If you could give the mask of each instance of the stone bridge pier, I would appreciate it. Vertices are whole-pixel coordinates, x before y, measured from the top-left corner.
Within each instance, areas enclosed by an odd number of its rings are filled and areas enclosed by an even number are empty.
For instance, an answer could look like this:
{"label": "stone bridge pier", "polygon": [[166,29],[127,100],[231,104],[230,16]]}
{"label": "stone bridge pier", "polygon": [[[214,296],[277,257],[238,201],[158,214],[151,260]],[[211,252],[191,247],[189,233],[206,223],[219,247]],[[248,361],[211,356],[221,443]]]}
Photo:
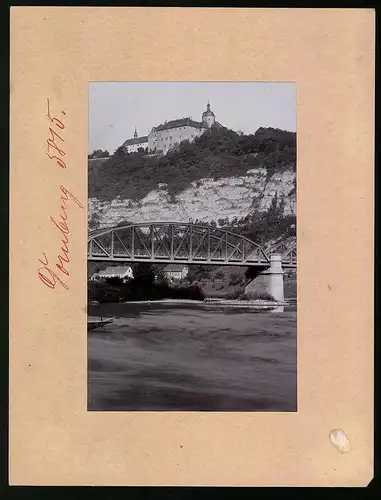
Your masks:
{"label": "stone bridge pier", "polygon": [[260,294],[267,293],[273,296],[276,301],[283,302],[284,300],[284,281],[283,277],[284,273],[282,267],[282,256],[278,254],[273,254],[270,258],[270,267],[264,271],[260,272],[245,288],[245,293],[249,299],[251,297],[256,297]]}

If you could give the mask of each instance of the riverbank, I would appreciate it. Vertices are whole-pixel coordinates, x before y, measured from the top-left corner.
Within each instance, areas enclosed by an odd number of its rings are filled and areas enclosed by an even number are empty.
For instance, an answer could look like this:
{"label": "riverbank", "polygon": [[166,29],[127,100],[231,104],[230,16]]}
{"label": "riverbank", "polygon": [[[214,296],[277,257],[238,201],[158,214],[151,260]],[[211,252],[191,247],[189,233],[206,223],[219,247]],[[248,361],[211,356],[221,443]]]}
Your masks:
{"label": "riverbank", "polygon": [[199,305],[217,305],[240,306],[246,306],[259,308],[266,307],[266,308],[271,307],[285,306],[289,304],[285,302],[270,301],[257,299],[253,300],[242,300],[236,299],[232,300],[212,298],[207,298],[203,300],[175,299],[161,299],[155,300],[133,301],[127,301],[122,303],[127,304],[163,304],[174,305],[178,304]]}

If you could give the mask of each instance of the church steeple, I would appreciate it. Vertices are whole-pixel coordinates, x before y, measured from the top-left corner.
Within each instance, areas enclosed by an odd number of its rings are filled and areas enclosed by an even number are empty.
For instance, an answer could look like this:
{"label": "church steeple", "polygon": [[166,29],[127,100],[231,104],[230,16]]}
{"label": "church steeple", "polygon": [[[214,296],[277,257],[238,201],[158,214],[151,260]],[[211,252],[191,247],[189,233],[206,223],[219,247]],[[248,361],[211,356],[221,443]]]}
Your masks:
{"label": "church steeple", "polygon": [[134,138],[137,138],[138,136],[136,128],[136,125],[135,127]]}

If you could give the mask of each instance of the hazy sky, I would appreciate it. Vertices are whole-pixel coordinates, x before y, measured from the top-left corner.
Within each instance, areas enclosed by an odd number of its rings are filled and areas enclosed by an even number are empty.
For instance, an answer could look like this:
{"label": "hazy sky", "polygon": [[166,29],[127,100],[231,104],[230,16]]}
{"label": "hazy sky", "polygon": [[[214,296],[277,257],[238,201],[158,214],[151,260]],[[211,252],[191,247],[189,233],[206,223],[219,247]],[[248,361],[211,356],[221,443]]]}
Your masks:
{"label": "hazy sky", "polygon": [[188,82],[97,82],[89,84],[89,153],[96,149],[107,149],[111,154],[127,139],[133,136],[135,125],[139,136],[147,135],[152,127],[173,119],[190,116],[197,121],[201,121],[201,116],[206,107],[208,99],[218,122],[232,130],[241,130],[246,134],[253,133],[260,127],[274,127],[296,132],[296,85],[292,83],[272,83]]}

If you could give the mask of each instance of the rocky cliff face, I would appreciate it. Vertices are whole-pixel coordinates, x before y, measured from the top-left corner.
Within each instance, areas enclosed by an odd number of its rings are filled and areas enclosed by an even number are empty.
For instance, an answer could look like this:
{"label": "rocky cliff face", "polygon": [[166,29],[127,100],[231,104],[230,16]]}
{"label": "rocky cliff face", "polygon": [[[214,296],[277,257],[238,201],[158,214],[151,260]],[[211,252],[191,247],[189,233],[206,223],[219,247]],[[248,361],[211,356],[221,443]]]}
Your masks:
{"label": "rocky cliff face", "polygon": [[296,210],[296,194],[295,189],[296,175],[294,171],[290,170],[274,174],[270,179],[266,179],[266,169],[260,168],[247,171],[246,176],[226,178],[215,180],[209,178],[196,181],[173,199],[169,196],[165,184],[159,184],[157,189],[151,192],[141,200],[135,201],[118,197],[110,202],[104,202],[96,198],[89,198],[89,220],[96,218],[100,228],[114,226],[123,221],[139,222],[144,221],[166,222],[164,221],[187,222],[196,219],[207,222],[225,219],[242,218],[254,212],[267,210],[276,194],[278,201],[284,199],[284,215],[295,214]]}

